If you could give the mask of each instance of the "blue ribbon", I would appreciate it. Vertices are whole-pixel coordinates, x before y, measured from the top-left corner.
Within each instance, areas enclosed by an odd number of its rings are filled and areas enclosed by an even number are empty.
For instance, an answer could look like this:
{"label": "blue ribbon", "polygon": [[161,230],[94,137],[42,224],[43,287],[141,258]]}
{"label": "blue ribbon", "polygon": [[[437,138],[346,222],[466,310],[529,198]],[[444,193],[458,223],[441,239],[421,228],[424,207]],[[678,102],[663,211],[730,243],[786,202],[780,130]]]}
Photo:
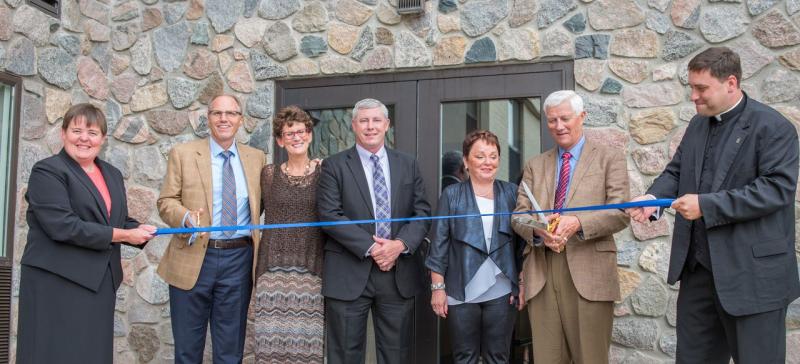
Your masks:
{"label": "blue ribbon", "polygon": [[158,228],[155,235],[181,234],[222,231],[282,229],[287,228],[320,227],[359,224],[374,224],[380,222],[403,222],[432,220],[455,219],[475,217],[544,213],[559,213],[579,211],[591,211],[634,208],[639,207],[669,207],[675,199],[657,199],[613,204],[595,205],[545,210],[534,210],[515,212],[501,212],[485,214],[472,214],[437,216],[426,216],[401,218],[357,220],[326,221],[274,224],[232,226],[216,226],[185,228]]}

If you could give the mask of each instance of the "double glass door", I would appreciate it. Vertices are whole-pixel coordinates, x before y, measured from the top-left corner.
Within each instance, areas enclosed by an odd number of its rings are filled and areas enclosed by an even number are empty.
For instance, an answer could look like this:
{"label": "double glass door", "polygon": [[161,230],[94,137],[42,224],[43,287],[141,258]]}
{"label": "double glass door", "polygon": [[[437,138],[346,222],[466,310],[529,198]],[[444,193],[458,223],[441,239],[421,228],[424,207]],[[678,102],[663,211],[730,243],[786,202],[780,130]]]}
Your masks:
{"label": "double glass door", "polygon": [[[387,105],[391,124],[387,137],[387,146],[417,156],[424,179],[427,197],[435,211],[442,187],[465,178],[460,162],[463,139],[468,132],[478,129],[491,130],[500,140],[501,162],[496,178],[517,183],[521,178],[523,164],[527,159],[552,147],[554,143],[547,132],[541,105],[547,94],[573,86],[572,62],[551,63],[372,75],[352,77],[284,81],[276,83],[276,106],[280,107],[295,104],[308,111],[315,123],[311,153],[314,157],[323,158],[354,146],[355,139],[350,126],[353,104],[364,98],[375,98]],[[446,323],[435,316],[430,307],[430,294],[426,289],[426,294],[418,296],[415,301],[413,363],[450,363],[452,359]],[[527,316],[523,310],[516,326],[512,354],[514,363],[527,362],[531,339]],[[374,362],[374,339],[370,329],[368,335],[367,362]],[[274,162],[282,162],[287,156],[275,145]]]}

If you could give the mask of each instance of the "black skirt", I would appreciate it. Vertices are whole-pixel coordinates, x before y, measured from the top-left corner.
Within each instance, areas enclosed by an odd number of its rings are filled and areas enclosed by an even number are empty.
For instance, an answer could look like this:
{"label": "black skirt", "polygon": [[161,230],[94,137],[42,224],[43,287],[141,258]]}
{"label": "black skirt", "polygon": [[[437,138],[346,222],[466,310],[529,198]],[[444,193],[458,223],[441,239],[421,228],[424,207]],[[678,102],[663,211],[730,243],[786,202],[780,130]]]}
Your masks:
{"label": "black skirt", "polygon": [[21,364],[59,363],[68,364],[108,364],[113,362],[113,333],[114,311],[116,297],[110,267],[106,271],[99,291],[95,292],[51,272],[36,267],[21,265],[16,363]]}

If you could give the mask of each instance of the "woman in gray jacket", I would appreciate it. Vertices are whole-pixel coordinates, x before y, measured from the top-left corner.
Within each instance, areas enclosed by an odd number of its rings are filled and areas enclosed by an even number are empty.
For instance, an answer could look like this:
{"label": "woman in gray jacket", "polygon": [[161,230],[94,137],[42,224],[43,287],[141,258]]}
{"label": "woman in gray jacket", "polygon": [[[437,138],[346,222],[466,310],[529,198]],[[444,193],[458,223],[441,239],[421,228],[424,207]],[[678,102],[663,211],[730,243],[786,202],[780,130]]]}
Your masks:
{"label": "woman in gray jacket", "polygon": [[[485,364],[508,363],[513,327],[519,310],[523,308],[520,272],[524,242],[516,236],[511,226],[511,216],[507,215],[438,220],[433,225],[434,237],[426,264],[431,273],[432,305],[434,312],[442,318],[448,318],[447,323],[450,332],[455,363],[477,363],[481,356]],[[487,214],[513,211],[516,204],[517,185],[496,179],[500,158],[499,141],[491,131],[477,130],[468,134],[463,143],[464,163],[470,179],[447,187],[443,192],[438,205],[438,215]]]}

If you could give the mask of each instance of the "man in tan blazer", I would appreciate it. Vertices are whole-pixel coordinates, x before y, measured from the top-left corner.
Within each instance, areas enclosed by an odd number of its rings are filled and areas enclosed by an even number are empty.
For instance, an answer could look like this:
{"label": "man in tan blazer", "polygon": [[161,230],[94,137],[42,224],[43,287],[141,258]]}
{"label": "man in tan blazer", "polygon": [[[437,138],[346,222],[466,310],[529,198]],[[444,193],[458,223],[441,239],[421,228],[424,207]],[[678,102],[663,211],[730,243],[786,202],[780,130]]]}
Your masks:
{"label": "man in tan blazer", "polygon": [[[544,245],[537,247],[527,246],[523,269],[525,298],[528,302],[533,336],[534,359],[538,363],[607,363],[611,337],[613,314],[613,301],[620,299],[616,259],[616,247],[612,234],[625,228],[629,221],[625,213],[617,210],[605,210],[568,213],[548,216],[548,221],[559,217],[557,228],[551,233],[514,220],[513,227],[517,233],[531,243],[535,234],[544,238]],[[573,91],[566,90],[556,92],[548,96],[544,104],[548,128],[557,146],[529,160],[525,166],[523,179],[543,209],[552,209],[625,202],[629,197],[629,186],[625,157],[622,152],[587,140],[583,133],[583,123],[586,113],[583,109],[583,100]],[[532,211],[532,204],[521,185],[518,192],[516,211]]]}
{"label": "man in tan blazer", "polygon": [[[160,262],[158,273],[169,285],[172,327],[175,345],[175,363],[202,363],[207,328],[210,321],[214,363],[241,363],[245,337],[246,316],[252,285],[253,256],[257,256],[259,231],[239,230],[190,235],[174,235]],[[170,153],[167,172],[157,204],[162,220],[172,227],[239,225],[258,223],[261,209],[260,173],[266,159],[263,151],[235,142],[235,135],[242,123],[241,105],[234,96],[223,95],[215,97],[209,105],[208,120],[211,137],[175,146]]]}

